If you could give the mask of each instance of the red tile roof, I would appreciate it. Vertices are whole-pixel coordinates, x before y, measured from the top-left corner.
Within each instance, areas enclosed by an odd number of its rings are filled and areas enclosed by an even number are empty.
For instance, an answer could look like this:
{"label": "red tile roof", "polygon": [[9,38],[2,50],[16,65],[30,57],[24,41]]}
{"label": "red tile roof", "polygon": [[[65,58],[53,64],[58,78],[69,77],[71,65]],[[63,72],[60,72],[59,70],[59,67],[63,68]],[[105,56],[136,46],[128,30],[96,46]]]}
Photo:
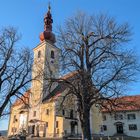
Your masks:
{"label": "red tile roof", "polygon": [[74,76],[79,72],[76,71],[72,71],[74,72],[71,72],[59,78],[65,80],[70,78]]}
{"label": "red tile roof", "polygon": [[29,102],[29,98],[30,90],[26,91],[23,95],[24,96],[20,96],[22,97],[17,99],[16,100],[13,105],[14,106],[16,106],[24,104],[28,104]]}
{"label": "red tile roof", "polygon": [[[140,95],[135,95],[133,96],[124,96],[119,98],[115,98],[116,102],[115,100],[116,104],[115,102],[116,105],[112,106],[112,107],[113,110],[111,111],[118,111],[116,112],[121,111],[135,111],[140,110]],[[104,108],[103,107],[102,112],[108,112],[112,110],[110,109],[111,107],[110,108],[108,104],[106,107],[108,108]]]}

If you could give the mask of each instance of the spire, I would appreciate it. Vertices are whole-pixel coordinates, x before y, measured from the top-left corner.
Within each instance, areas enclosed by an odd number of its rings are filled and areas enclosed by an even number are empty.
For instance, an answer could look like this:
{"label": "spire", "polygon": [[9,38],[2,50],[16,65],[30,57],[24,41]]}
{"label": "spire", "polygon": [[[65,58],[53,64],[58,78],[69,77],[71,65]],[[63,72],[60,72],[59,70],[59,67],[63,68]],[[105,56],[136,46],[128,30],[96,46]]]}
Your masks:
{"label": "spire", "polygon": [[48,7],[48,11],[52,10],[51,9],[50,3],[49,1]]}
{"label": "spire", "polygon": [[55,36],[52,32],[52,25],[53,21],[51,13],[51,7],[49,3],[48,7],[48,11],[44,18],[44,33],[43,31],[40,35],[40,41],[43,42],[45,40],[51,41],[51,43],[55,43]]}
{"label": "spire", "polygon": [[44,29],[45,31],[49,30],[52,31],[52,25],[53,21],[51,13],[51,8],[49,4],[48,9],[48,11],[44,18]]}

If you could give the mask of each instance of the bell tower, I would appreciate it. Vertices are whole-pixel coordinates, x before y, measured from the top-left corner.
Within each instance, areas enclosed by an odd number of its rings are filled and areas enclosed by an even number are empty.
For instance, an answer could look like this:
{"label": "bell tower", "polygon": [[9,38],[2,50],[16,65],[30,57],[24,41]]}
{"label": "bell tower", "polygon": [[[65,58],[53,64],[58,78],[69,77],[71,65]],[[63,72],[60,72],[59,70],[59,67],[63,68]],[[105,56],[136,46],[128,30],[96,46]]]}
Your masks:
{"label": "bell tower", "polygon": [[53,21],[51,13],[51,8],[49,4],[48,11],[44,18],[44,31],[40,34],[39,39],[40,37],[40,44],[36,47],[33,49],[34,53],[34,61],[33,65],[32,78],[34,79],[36,79],[32,81],[31,93],[32,91],[31,97],[31,101],[32,111],[37,110],[39,109],[35,108],[42,102],[42,98],[48,94],[47,89],[46,91],[48,84],[48,79],[51,78],[57,78],[59,75],[59,59],[60,49],[58,49],[55,45],[56,40],[55,37],[54,33],[52,31],[52,25]]}

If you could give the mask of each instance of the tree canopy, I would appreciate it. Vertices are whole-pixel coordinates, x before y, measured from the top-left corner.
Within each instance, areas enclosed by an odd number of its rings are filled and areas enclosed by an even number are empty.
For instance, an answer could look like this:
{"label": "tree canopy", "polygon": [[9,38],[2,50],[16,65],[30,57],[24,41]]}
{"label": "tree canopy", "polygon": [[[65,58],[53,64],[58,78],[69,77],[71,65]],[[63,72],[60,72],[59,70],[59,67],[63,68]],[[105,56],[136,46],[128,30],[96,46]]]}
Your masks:
{"label": "tree canopy", "polygon": [[24,92],[29,88],[29,84],[31,80],[32,59],[31,51],[29,49],[25,48],[18,48],[18,42],[20,38],[20,37],[16,29],[12,27],[5,27],[7,28],[3,28],[0,32],[0,117],[10,112],[10,111],[9,107],[12,105],[14,97],[19,98],[21,97],[23,92]]}
{"label": "tree canopy", "polygon": [[62,50],[62,72],[66,72],[77,71],[74,82],[63,81],[68,84],[70,89],[68,94],[73,94],[77,99],[77,106],[83,134],[83,139],[91,140],[90,131],[90,110],[93,105],[98,105],[99,108],[104,107],[104,102],[107,102],[110,106],[115,104],[111,98],[120,97],[124,92],[124,90],[128,83],[132,82],[135,80],[139,70],[139,64],[135,54],[130,47],[127,47],[132,35],[131,29],[128,23],[119,23],[113,18],[103,14],[99,15],[89,16],[82,12],[78,13],[72,17],[68,18],[63,26],[59,28],[58,39],[58,45]]}

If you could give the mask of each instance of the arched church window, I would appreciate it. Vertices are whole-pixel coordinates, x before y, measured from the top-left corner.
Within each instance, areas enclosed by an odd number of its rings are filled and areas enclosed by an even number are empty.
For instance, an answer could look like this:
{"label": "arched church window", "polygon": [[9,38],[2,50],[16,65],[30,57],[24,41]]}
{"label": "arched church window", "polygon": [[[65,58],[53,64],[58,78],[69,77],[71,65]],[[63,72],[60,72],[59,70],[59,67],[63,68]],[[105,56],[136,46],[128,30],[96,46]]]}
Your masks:
{"label": "arched church window", "polygon": [[41,56],[41,51],[38,51],[38,58],[42,57]]}
{"label": "arched church window", "polygon": [[51,51],[51,58],[54,59],[54,51]]}

